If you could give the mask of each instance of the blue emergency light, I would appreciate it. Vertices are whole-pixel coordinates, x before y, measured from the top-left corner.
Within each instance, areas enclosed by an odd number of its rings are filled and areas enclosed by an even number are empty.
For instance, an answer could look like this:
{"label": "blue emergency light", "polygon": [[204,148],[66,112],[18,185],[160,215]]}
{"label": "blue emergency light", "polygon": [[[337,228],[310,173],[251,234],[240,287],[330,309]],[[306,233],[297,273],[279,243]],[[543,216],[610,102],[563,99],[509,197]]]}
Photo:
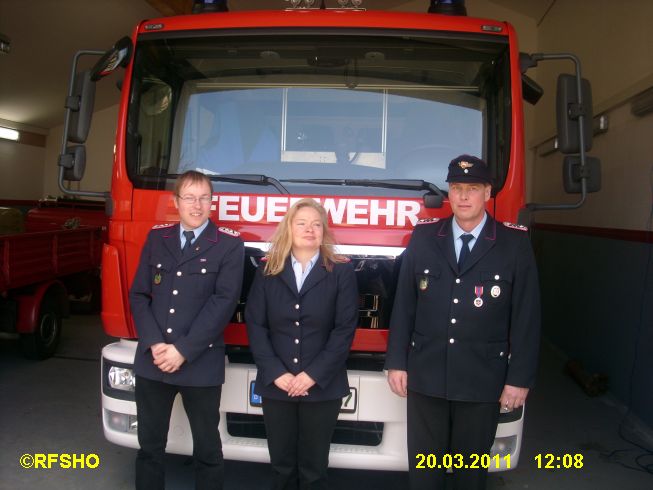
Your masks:
{"label": "blue emergency light", "polygon": [[467,15],[465,4],[465,0],[431,0],[430,6],[428,10],[429,13],[433,13],[446,15],[465,16]]}
{"label": "blue emergency light", "polygon": [[193,0],[193,5],[192,12],[195,13],[226,12],[228,11],[227,0]]}

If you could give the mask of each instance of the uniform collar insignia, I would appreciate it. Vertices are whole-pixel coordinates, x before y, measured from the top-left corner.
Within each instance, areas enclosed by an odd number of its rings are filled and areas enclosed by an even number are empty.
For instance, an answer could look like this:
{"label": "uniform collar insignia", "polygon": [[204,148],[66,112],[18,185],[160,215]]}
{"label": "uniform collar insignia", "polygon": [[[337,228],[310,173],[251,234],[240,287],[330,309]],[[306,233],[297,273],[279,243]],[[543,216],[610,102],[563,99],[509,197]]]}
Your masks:
{"label": "uniform collar insignia", "polygon": [[227,234],[231,236],[236,237],[240,236],[240,234],[239,232],[229,228],[222,226],[217,229],[221,232]]}
{"label": "uniform collar insignia", "polygon": [[504,223],[503,221],[503,225],[509,228],[522,231],[528,231],[528,227],[527,227],[523,225],[516,224],[505,221]]}

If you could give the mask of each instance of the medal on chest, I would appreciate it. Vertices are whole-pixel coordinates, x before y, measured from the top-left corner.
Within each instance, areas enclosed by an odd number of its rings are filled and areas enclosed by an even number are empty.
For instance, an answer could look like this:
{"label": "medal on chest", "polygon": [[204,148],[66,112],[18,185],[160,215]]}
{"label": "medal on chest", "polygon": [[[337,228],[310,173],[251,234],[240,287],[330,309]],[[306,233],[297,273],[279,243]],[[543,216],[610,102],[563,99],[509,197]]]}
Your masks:
{"label": "medal on chest", "polygon": [[426,275],[422,276],[419,283],[419,288],[422,292],[428,288],[428,276],[427,278],[426,274],[429,274],[429,269],[425,269],[423,273]]}
{"label": "medal on chest", "polygon": [[153,281],[155,285],[159,285],[161,282],[162,278],[160,273],[156,273],[154,277],[154,281]]}
{"label": "medal on chest", "polygon": [[475,286],[475,293],[476,297],[473,302],[474,306],[478,308],[482,307],[483,303],[483,299],[481,297],[483,294],[483,286]]}
{"label": "medal on chest", "polygon": [[497,298],[501,294],[501,290],[499,286],[497,285],[496,285],[492,287],[490,293],[493,298]]}

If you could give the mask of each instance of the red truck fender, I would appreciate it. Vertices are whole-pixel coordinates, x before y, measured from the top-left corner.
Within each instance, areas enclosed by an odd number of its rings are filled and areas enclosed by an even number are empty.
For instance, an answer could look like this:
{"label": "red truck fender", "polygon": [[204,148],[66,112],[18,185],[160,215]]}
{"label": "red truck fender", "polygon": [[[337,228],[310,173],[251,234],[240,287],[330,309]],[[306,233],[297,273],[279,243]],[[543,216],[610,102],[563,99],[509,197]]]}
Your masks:
{"label": "red truck fender", "polygon": [[60,338],[62,327],[62,318],[68,315],[69,309],[69,304],[65,286],[59,280],[50,280],[39,284],[35,288],[33,294],[22,294],[16,297],[18,310],[16,329],[21,337],[21,346],[26,357],[36,359],[44,359],[54,354]]}

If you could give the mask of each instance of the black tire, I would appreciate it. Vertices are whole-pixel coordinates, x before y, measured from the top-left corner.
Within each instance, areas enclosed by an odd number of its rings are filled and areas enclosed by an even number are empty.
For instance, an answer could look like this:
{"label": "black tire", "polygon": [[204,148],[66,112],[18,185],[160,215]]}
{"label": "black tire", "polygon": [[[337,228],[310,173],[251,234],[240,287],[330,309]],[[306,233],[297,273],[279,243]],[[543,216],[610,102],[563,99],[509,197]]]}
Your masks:
{"label": "black tire", "polygon": [[45,297],[41,303],[37,324],[33,333],[29,334],[21,334],[21,346],[24,356],[30,359],[40,360],[49,358],[55,353],[61,336],[62,328],[62,321],[61,308],[53,298]]}

